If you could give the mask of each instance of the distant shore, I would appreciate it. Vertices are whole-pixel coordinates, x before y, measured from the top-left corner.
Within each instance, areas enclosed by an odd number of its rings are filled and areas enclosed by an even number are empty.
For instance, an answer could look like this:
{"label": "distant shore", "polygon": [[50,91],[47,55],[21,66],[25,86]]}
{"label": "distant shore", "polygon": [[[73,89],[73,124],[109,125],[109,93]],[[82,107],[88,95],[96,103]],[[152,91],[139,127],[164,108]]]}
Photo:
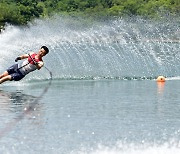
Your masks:
{"label": "distant shore", "polygon": [[81,16],[85,18],[89,18],[94,19],[103,18],[105,19],[111,17],[141,16],[141,17],[149,19],[159,19],[163,16],[167,17],[168,16],[179,17],[180,13],[179,9],[180,7],[180,3],[177,1],[173,1],[173,2],[165,0],[158,1],[156,0],[137,0],[119,1],[109,0],[105,1],[95,0],[83,0],[85,1],[77,0],[70,0],[56,1],[42,0],[44,1],[39,0],[35,1],[31,0],[21,1],[15,1],[3,0],[0,4],[0,31],[3,29],[5,24],[8,23],[14,25],[25,25],[35,19],[51,17],[55,14],[64,15],[77,16]]}

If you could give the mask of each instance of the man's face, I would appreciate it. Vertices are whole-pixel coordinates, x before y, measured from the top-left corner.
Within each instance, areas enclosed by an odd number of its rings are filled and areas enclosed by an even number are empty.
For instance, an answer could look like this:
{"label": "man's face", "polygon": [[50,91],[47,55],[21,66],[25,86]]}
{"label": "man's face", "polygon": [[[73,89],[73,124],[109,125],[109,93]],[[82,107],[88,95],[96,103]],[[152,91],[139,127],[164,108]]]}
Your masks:
{"label": "man's face", "polygon": [[42,48],[39,50],[39,55],[43,56],[42,57],[46,55],[46,51]]}

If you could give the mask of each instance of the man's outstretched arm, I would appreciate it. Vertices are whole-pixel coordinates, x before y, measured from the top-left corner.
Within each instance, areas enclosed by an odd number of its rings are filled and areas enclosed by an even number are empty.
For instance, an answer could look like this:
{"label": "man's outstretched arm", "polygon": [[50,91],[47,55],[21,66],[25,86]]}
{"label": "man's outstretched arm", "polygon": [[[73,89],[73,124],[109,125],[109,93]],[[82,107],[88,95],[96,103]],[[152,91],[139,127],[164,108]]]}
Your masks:
{"label": "man's outstretched arm", "polygon": [[15,60],[16,63],[18,60],[22,60],[23,59],[28,58],[29,55],[27,54],[23,54],[25,55],[18,56]]}

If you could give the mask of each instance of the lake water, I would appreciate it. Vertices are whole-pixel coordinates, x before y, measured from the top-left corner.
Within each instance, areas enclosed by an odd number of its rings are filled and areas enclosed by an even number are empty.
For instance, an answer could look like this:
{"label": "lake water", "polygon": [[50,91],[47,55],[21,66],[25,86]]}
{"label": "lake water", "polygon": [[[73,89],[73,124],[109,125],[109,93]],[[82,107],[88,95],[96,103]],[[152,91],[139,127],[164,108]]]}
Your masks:
{"label": "lake water", "polygon": [[171,80],[164,83],[157,83],[153,80],[138,81],[110,80],[54,80],[49,90],[43,98],[39,101],[31,112],[25,115],[23,119],[14,123],[18,118],[37,96],[47,84],[47,82],[40,82],[40,87],[37,82],[23,84],[23,86],[11,84],[7,86],[1,87],[0,95],[1,99],[0,103],[1,107],[0,112],[0,116],[1,122],[0,126],[1,130],[5,127],[10,128],[10,131],[5,131],[0,140],[0,153],[48,153],[77,154],[81,153],[100,154],[108,153],[113,154],[121,154],[119,153],[134,154],[140,153],[147,154],[156,154],[160,153],[167,154],[178,154],[180,151],[179,139],[180,141],[180,125],[179,114],[180,106],[179,102],[180,98],[179,91],[180,82],[177,80]]}
{"label": "lake water", "polygon": [[[19,27],[7,25],[5,31],[0,34],[0,71],[2,72],[14,63],[14,59],[18,56],[31,51],[37,51],[42,45],[46,45],[50,49],[50,53],[44,57],[45,66],[52,72],[53,78],[51,83],[49,71],[43,68],[26,76],[22,81],[16,82],[6,82],[0,86],[0,153],[5,154],[37,154],[41,153],[48,154],[180,154],[180,103],[180,56],[179,52],[180,44],[180,26],[177,19],[167,19],[159,21],[147,20],[138,18],[124,19],[115,19],[108,21],[90,23],[79,18],[56,17],[56,15],[53,19],[38,20],[31,23],[26,27]],[[160,75],[166,76],[166,83],[158,83],[154,80]]]}

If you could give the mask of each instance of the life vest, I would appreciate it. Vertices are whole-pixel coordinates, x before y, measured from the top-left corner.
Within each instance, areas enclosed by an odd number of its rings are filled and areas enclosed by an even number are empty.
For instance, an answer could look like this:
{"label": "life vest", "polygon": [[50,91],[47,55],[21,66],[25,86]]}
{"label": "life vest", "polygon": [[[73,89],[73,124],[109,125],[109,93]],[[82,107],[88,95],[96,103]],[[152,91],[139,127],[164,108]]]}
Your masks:
{"label": "life vest", "polygon": [[18,64],[18,68],[20,72],[24,75],[25,75],[37,69],[37,67],[34,63],[34,61],[37,62],[42,61],[42,58],[37,59],[34,57],[38,54],[34,53],[30,56],[32,57],[29,56],[26,60],[25,59],[22,63]]}
{"label": "life vest", "polygon": [[[34,53],[32,55],[28,57],[28,62],[31,64],[35,65],[33,61],[37,62],[42,61],[42,58],[37,59],[34,57],[38,54]],[[32,59],[33,59],[33,60],[32,61]]]}

